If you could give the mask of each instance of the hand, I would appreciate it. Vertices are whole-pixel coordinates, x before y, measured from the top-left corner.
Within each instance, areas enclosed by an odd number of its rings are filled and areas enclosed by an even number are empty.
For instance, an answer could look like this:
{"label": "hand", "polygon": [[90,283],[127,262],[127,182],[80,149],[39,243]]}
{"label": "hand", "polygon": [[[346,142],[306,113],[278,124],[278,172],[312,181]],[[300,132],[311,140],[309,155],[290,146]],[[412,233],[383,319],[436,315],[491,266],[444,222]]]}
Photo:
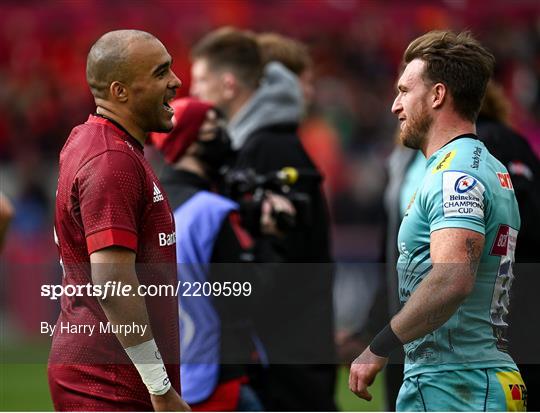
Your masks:
{"label": "hand", "polygon": [[283,236],[283,233],[279,230],[274,214],[285,213],[295,217],[296,212],[291,202],[286,198],[280,195],[275,194],[271,192],[267,192],[262,204],[261,223],[261,232],[267,235]]}
{"label": "hand", "polygon": [[175,390],[171,387],[168,392],[161,396],[155,395],[150,395],[154,411],[158,412],[173,411],[189,412],[192,410],[189,406],[178,394]]}
{"label": "hand", "polygon": [[369,346],[351,363],[349,382],[349,389],[359,397],[368,401],[372,400],[372,395],[368,392],[367,388],[372,384],[377,374],[383,369],[389,359],[385,357],[380,357],[372,353]]}

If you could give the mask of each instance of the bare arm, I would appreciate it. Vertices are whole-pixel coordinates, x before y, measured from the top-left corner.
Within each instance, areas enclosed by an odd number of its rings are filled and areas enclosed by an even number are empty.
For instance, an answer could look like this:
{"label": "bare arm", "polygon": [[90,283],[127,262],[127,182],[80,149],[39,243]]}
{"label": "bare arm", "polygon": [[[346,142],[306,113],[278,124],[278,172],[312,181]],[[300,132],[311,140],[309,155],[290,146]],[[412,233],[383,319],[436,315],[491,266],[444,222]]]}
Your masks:
{"label": "bare arm", "polygon": [[475,284],[476,273],[484,245],[484,236],[477,232],[465,229],[450,228],[434,231],[431,235],[431,242],[430,251],[433,268],[413,293],[401,311],[391,320],[391,328],[404,344],[424,336],[442,326],[455,312],[468,295],[472,292]]}
{"label": "bare arm", "polygon": [[[139,334],[132,334],[128,335],[120,334],[117,337],[124,348],[130,347],[147,341],[153,338],[144,298],[138,295],[129,294],[128,296],[107,296],[106,299],[100,299],[100,304],[104,311],[107,318],[112,324],[119,325],[129,324],[133,322],[147,327],[143,336]],[[92,280],[94,285],[104,285],[109,281],[122,282],[122,285],[132,285],[132,292],[136,292],[139,284],[135,269],[135,262],[136,254],[132,251],[128,249],[120,247],[110,247],[95,252],[90,255],[91,266],[92,270]]]}
{"label": "bare arm", "polygon": [[[100,304],[110,322],[116,325],[129,324],[133,322],[147,327],[143,336],[139,334],[126,335],[118,333],[117,337],[124,348],[132,348],[147,342],[153,338],[146,306],[144,298],[136,293],[139,284],[135,269],[135,262],[136,256],[134,252],[128,249],[119,247],[110,247],[95,252],[90,255],[92,278],[94,285],[104,285],[109,281],[122,282],[122,285],[132,285],[131,293],[126,296],[110,296],[100,300]],[[151,400],[155,411],[190,411],[189,407],[180,397],[172,386],[168,391],[162,395],[150,394]]]}
{"label": "bare arm", "polygon": [[[430,251],[433,268],[416,289],[403,308],[392,320],[390,324],[396,342],[407,343],[425,335],[435,330],[444,324],[455,312],[461,304],[472,291],[475,285],[476,273],[484,245],[484,235],[467,229],[448,228],[435,231],[431,234],[430,245]],[[349,388],[360,397],[370,401],[372,397],[367,388],[372,384],[377,374],[383,369],[387,362],[387,357],[381,357],[371,351],[369,345],[360,356],[352,363],[349,379]]]}

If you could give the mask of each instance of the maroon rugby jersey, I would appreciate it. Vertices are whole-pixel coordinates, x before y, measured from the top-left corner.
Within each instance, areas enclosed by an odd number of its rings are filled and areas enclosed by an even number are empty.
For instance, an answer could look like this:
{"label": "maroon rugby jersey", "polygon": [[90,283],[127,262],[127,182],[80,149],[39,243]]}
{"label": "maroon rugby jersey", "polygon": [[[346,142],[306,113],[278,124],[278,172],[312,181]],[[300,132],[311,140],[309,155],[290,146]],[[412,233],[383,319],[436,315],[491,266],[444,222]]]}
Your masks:
{"label": "maroon rugby jersey", "polygon": [[[158,180],[144,156],[143,146],[120,126],[105,118],[91,115],[87,122],[74,128],[60,153],[60,166],[55,215],[55,234],[64,270],[63,285],[85,285],[91,282],[89,254],[110,246],[120,246],[136,251],[136,270],[140,284],[176,284],[175,228],[171,210],[166,196]],[[61,298],[61,311],[54,334],[49,362],[49,380],[55,408],[62,410],[141,409],[152,410],[149,395],[139,375],[114,334],[99,333],[100,323],[106,323],[107,319],[96,298],[85,295]],[[153,334],[167,368],[173,387],[179,392],[179,342],[177,297],[169,296],[145,297]],[[94,325],[94,332],[69,333],[59,328],[68,325]]]}

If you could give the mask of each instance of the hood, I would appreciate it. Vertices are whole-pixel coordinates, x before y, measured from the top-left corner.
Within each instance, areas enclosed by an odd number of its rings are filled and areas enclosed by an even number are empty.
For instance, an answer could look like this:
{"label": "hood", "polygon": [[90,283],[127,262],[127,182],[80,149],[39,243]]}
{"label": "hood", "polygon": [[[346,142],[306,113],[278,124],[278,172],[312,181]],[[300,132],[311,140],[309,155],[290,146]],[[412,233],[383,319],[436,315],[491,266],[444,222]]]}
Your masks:
{"label": "hood", "polygon": [[272,62],[265,67],[263,79],[261,85],[256,91],[251,98],[231,120],[228,127],[232,142],[233,149],[237,150],[242,147],[251,133],[261,128],[278,124],[299,123],[303,113],[303,100],[299,82],[297,77],[280,63]]}

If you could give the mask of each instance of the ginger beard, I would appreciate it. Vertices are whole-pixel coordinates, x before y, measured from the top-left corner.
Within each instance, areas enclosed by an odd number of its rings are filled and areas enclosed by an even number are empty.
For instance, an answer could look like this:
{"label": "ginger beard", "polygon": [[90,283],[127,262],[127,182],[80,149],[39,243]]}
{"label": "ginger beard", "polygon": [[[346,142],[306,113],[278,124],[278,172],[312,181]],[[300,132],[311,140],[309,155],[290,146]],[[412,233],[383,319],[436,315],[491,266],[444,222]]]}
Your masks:
{"label": "ginger beard", "polygon": [[424,145],[425,140],[433,122],[433,118],[428,111],[426,103],[422,99],[420,109],[408,117],[405,124],[400,133],[400,141],[405,146],[412,149],[421,149]]}

